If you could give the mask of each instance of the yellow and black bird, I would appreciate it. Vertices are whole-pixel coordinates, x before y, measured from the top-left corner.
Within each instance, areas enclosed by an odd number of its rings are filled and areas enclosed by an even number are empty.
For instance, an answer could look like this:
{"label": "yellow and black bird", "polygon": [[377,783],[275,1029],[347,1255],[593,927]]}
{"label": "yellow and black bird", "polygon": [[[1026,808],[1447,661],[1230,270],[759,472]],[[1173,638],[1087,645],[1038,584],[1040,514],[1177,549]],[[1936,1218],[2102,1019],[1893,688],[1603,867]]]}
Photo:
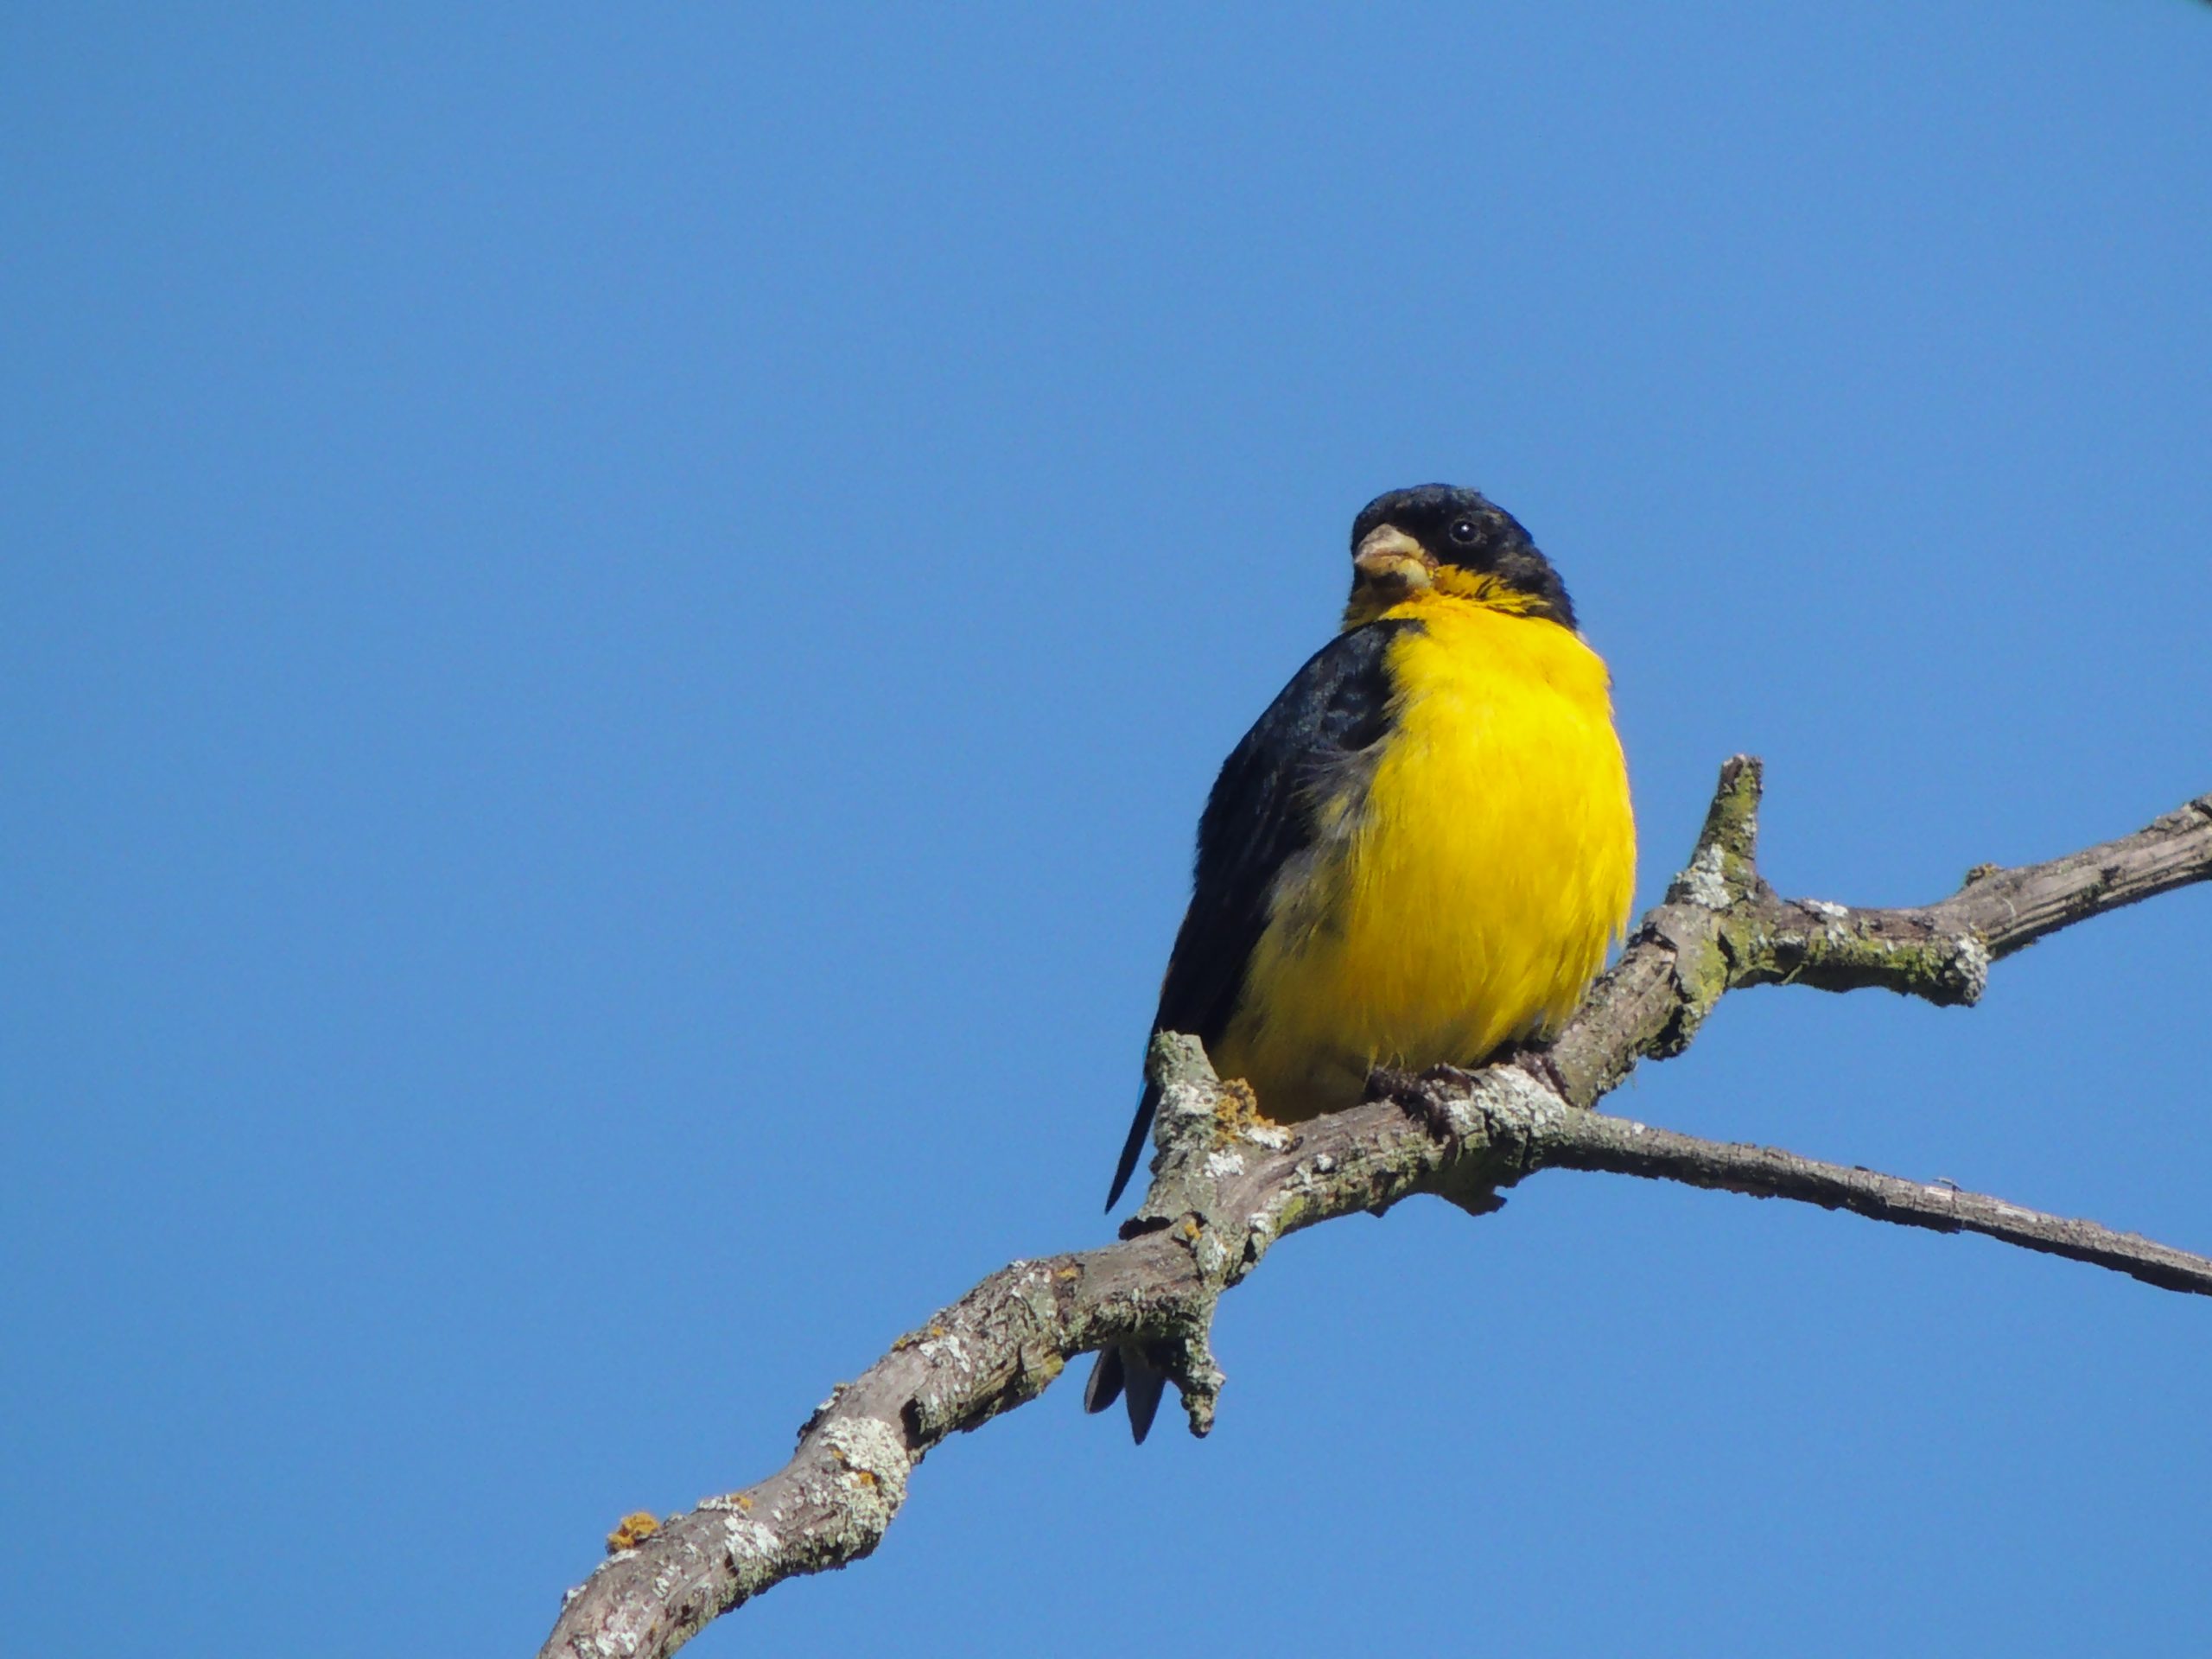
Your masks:
{"label": "yellow and black bird", "polygon": [[[1633,889],[1636,842],[1624,760],[1612,721],[1608,668],[1580,636],[1566,587],[1519,522],[1476,491],[1433,484],[1381,495],[1359,513],[1351,533],[1353,582],[1340,632],[1300,669],[1224,761],[1199,823],[1193,894],[1166,968],[1153,1029],[1197,1034],[1221,1077],[1245,1078],[1268,1118],[1295,1122],[1357,1103],[1373,1067],[1475,1066],[1510,1046],[1540,1040],[1574,1009],[1626,924]],[[1135,1438],[1145,1438],[1165,1382],[1139,1348],[1102,1351],[1084,1397],[1096,1412],[1125,1392]],[[1141,1154],[1158,1097],[1147,1088],[1116,1172],[1107,1208],[1120,1198]]]}

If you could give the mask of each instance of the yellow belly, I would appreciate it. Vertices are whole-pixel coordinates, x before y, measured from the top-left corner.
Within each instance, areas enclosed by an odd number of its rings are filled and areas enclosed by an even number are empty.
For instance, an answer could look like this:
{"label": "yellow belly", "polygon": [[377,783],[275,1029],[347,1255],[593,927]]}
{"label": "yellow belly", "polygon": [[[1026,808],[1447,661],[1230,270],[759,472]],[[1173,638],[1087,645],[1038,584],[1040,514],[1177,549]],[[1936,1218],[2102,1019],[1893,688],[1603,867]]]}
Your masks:
{"label": "yellow belly", "polygon": [[1611,719],[1606,668],[1577,636],[1554,623],[1433,598],[1394,612],[1425,621],[1392,645],[1395,723],[1370,772],[1319,804],[1325,837],[1309,867],[1280,884],[1236,1012],[1213,1058],[1222,1075],[1248,1078],[1268,1116],[1294,1120],[1353,1103],[1371,1065],[1475,1065],[1507,1043],[1539,1037],[1573,1011],[1625,925],[1634,887],[1635,839],[1624,764]]}

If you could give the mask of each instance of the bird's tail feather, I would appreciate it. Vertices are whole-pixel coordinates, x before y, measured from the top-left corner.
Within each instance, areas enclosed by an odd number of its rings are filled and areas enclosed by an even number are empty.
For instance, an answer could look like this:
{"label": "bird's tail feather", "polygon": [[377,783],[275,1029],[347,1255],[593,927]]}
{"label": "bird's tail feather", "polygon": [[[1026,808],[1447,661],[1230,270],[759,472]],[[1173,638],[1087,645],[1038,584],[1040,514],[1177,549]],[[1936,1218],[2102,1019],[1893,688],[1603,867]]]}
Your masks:
{"label": "bird's tail feather", "polygon": [[1164,1394],[1166,1380],[1165,1372],[1154,1364],[1140,1345],[1128,1344],[1099,1351],[1084,1393],[1085,1411],[1096,1414],[1109,1408],[1118,1396],[1124,1399],[1135,1442],[1141,1445],[1149,1432]]}
{"label": "bird's tail feather", "polygon": [[1141,1157],[1161,1094],[1158,1084],[1148,1080],[1141,1097],[1130,1132],[1119,1159],[1105,1209],[1110,1212],[1127,1185]]}

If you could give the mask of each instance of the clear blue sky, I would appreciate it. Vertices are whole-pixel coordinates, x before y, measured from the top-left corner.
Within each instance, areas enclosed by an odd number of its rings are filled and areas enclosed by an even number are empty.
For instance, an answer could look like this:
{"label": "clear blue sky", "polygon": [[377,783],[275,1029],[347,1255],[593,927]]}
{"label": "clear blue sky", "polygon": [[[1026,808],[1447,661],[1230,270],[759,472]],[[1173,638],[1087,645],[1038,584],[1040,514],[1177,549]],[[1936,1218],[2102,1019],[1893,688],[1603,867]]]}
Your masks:
{"label": "clear blue sky", "polygon": [[[100,1656],[529,1652],[622,1511],[676,1509],[768,1472],[827,1387],[1005,1259],[1095,1243],[1204,791],[1228,745],[1333,623],[1351,514],[1381,488],[1438,478],[1483,486],[1534,528],[1614,669],[1656,898],[1730,751],[1769,761],[1768,871],[1787,890],[1874,903],[1936,897],[1974,861],[2044,856],[2132,828],[2212,782],[2212,10],[2177,1],[1115,9],[12,7],[0,22],[0,1380],[10,1650]],[[2212,1617],[2212,1307],[2070,1264],[1773,1204],[1560,1174],[1479,1224],[1428,1202],[1295,1239],[1223,1308],[1223,1420],[1208,1443],[1082,1419],[1073,1384],[931,1458],[874,1560],[774,1593],[701,1639],[698,1652],[1128,1655],[1154,1630],[1204,1652],[2197,1652]],[[1980,1011],[1760,991],[1615,1103],[1650,1121],[1960,1183],[2212,1248],[2204,1027],[2212,893],[2107,918],[2003,966]]]}

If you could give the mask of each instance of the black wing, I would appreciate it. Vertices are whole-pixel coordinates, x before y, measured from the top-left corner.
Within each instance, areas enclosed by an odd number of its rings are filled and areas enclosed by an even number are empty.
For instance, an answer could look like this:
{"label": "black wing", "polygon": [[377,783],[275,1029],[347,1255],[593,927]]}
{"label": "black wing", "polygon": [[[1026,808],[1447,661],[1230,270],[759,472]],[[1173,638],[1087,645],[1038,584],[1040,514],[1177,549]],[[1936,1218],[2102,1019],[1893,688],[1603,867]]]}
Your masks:
{"label": "black wing", "polygon": [[[1225,1032],[1243,992],[1247,964],[1268,923],[1271,893],[1282,866],[1313,844],[1315,831],[1309,809],[1309,785],[1384,734],[1391,689],[1384,657],[1394,639],[1417,621],[1376,622],[1338,636],[1306,662],[1229,755],[1212,789],[1199,823],[1193,893],[1166,971],[1154,1030],[1192,1033],[1211,1049]],[[1106,1208],[1116,1203],[1135,1169],[1158,1103],[1156,1090],[1147,1083],[1115,1176]]]}

